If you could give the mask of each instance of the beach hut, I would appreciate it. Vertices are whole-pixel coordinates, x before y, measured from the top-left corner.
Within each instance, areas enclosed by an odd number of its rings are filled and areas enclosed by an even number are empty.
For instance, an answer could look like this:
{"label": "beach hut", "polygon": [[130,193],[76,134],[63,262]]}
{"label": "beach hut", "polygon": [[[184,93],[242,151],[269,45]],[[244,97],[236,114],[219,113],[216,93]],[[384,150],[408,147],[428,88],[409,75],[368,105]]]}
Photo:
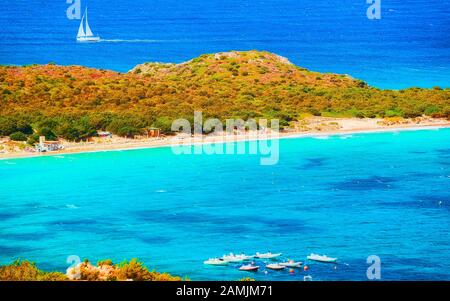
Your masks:
{"label": "beach hut", "polygon": [[159,128],[151,127],[146,129],[147,134],[147,138],[159,138],[161,135],[161,130]]}

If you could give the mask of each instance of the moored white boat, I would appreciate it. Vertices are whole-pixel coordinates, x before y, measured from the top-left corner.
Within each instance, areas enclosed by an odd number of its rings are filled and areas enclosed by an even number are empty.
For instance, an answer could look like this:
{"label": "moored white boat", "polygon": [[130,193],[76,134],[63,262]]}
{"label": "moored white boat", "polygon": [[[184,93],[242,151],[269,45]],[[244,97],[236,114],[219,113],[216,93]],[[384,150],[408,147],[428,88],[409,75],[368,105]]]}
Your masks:
{"label": "moored white boat", "polygon": [[240,262],[252,259],[254,257],[252,256],[248,256],[244,254],[236,255],[232,253],[223,256],[222,259],[229,262]]}
{"label": "moored white boat", "polygon": [[337,262],[337,258],[335,258],[329,257],[325,255],[312,254],[308,256],[307,257],[308,261],[309,260],[326,263],[335,263]]}
{"label": "moored white boat", "polygon": [[229,262],[219,258],[212,258],[206,261],[204,261],[204,264],[209,265],[227,265]]}
{"label": "moored white boat", "polygon": [[259,268],[260,267],[252,264],[248,264],[250,265],[244,265],[239,268],[240,271],[254,272],[258,271]]}
{"label": "moored white boat", "polygon": [[297,262],[290,260],[290,261],[279,263],[280,265],[290,268],[300,268],[302,264],[302,262]]}
{"label": "moored white boat", "polygon": [[281,270],[285,269],[285,266],[278,264],[270,264],[266,265],[267,270],[268,269],[275,270]]}
{"label": "moored white boat", "polygon": [[242,254],[236,256],[238,257],[245,261],[248,260],[253,259],[254,257],[254,255],[247,255],[242,253]]}
{"label": "moored white boat", "polygon": [[255,256],[256,258],[265,259],[273,259],[278,257],[282,255],[282,253],[270,253],[272,252],[265,253],[261,253],[257,252]]}

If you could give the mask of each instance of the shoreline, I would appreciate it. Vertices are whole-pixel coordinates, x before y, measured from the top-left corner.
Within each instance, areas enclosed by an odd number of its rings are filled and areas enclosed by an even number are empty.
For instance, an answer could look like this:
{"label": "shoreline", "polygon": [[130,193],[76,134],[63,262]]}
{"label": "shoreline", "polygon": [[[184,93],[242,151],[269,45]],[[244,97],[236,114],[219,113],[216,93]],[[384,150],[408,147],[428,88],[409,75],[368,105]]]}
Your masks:
{"label": "shoreline", "polygon": [[[345,135],[352,134],[377,133],[382,133],[404,131],[439,130],[439,129],[450,128],[450,120],[449,122],[438,124],[410,124],[391,126],[386,126],[375,128],[345,129],[325,131],[304,131],[282,132],[276,135],[252,136],[247,134],[239,135],[208,136],[204,134],[201,138],[193,137],[191,142],[182,145],[187,146],[242,142],[243,141],[257,141],[272,140],[295,139]],[[64,155],[95,153],[117,151],[126,151],[146,149],[171,147],[177,145],[174,135],[174,139],[160,140],[129,140],[125,142],[115,144],[107,143],[101,143],[83,146],[78,146],[75,148],[69,148],[64,150],[45,153],[31,153],[21,152],[4,155],[0,154],[0,161],[21,159],[43,157],[54,157]]]}

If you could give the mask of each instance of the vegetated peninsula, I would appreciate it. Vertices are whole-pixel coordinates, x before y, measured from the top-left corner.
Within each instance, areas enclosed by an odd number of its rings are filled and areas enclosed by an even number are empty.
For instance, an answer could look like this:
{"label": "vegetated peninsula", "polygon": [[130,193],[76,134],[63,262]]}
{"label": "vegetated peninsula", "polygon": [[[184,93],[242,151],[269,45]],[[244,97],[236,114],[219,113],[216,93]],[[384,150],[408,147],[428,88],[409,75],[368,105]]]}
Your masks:
{"label": "vegetated peninsula", "polygon": [[228,118],[279,119],[282,127],[293,128],[303,121],[305,116],[365,118],[369,119],[382,118],[407,119],[425,116],[450,120],[450,89],[436,87],[432,89],[413,88],[402,90],[383,90],[368,86],[365,82],[346,75],[313,72],[290,63],[287,59],[268,52],[252,51],[240,52],[229,52],[203,55],[190,61],[179,64],[146,63],[137,66],[126,74],[77,66],[37,65],[19,67],[15,66],[0,66],[0,136],[10,136],[12,140],[27,141],[30,146],[36,143],[41,135],[50,140],[60,138],[70,141],[86,140],[97,135],[99,131],[107,131],[120,137],[134,137],[150,127],[161,129],[162,133],[169,133],[173,119],[182,118],[193,120],[193,111],[203,111],[203,118],[217,118],[223,121]]}

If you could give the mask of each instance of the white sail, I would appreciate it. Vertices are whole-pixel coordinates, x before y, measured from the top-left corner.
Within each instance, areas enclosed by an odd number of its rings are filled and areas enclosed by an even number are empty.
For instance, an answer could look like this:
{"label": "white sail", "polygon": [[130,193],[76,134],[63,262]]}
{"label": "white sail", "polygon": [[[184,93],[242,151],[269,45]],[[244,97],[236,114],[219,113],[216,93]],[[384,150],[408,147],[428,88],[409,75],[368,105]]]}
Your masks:
{"label": "white sail", "polygon": [[84,15],[83,15],[80,25],[78,32],[77,38],[83,37],[86,36],[83,25],[84,19]]}
{"label": "white sail", "polygon": [[78,32],[77,39],[77,41],[82,42],[96,42],[100,41],[100,37],[94,35],[90,27],[88,21],[88,17],[87,8],[86,6],[86,10],[82,18]]}
{"label": "white sail", "polygon": [[86,37],[90,37],[94,36],[90,28],[88,21],[88,17],[87,8],[86,9],[85,16],[86,22],[85,35]]}

